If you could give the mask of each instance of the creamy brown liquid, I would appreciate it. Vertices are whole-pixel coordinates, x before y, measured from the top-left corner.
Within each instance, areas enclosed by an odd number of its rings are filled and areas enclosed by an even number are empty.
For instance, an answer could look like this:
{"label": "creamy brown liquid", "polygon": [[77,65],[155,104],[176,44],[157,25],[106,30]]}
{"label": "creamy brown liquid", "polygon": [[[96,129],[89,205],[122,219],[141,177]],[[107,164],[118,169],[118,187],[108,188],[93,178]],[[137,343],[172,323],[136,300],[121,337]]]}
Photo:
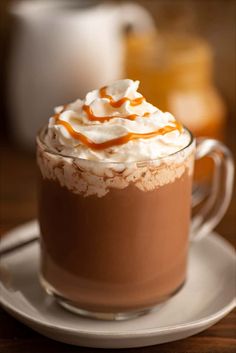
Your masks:
{"label": "creamy brown liquid", "polygon": [[103,197],[92,196],[84,197],[74,193],[63,187],[56,181],[40,178],[39,218],[41,227],[42,241],[42,276],[52,287],[59,294],[69,299],[80,308],[100,312],[119,312],[140,309],[154,305],[167,298],[179,288],[185,280],[187,259],[190,212],[191,177],[186,171],[181,177],[170,183],[151,191],[142,191],[131,185],[124,189],[112,189]]}

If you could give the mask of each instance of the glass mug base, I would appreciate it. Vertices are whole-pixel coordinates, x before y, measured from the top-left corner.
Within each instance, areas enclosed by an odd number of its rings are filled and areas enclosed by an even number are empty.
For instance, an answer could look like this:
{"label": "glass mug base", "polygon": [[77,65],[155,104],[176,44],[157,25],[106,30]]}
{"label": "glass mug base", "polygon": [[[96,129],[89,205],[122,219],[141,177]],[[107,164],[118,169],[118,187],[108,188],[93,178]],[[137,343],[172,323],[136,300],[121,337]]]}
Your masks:
{"label": "glass mug base", "polygon": [[175,295],[183,288],[186,281],[185,280],[172,292],[168,295],[164,297],[158,302],[155,305],[151,306],[123,312],[100,312],[88,310],[84,308],[80,308],[79,304],[71,301],[67,299],[48,283],[41,274],[39,278],[41,285],[48,295],[55,299],[58,304],[67,310],[73,313],[84,317],[101,320],[112,321],[119,321],[132,319],[146,314],[152,311],[157,311],[171,298]]}

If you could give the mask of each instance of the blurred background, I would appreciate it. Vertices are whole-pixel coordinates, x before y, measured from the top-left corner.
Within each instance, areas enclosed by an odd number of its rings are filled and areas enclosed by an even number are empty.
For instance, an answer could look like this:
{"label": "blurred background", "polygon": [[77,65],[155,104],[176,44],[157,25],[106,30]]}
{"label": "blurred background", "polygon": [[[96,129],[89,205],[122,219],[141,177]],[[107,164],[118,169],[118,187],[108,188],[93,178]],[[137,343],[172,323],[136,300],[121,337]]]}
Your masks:
{"label": "blurred background", "polygon": [[[3,167],[1,187],[4,202],[3,217],[5,226],[34,217],[36,213],[36,175],[33,155],[35,134],[51,115],[54,107],[83,96],[89,90],[106,84],[116,79],[127,77],[141,80],[140,90],[148,100],[161,109],[170,111],[197,135],[208,136],[221,139],[235,151],[236,127],[235,108],[236,86],[236,25],[235,20],[236,2],[228,0],[158,0],[132,1],[52,0],[32,0],[12,1],[0,0],[0,99],[2,158]],[[196,175],[197,180],[208,179],[212,169],[211,163],[207,159],[197,166]],[[18,199],[22,206],[13,217],[10,212]]]}
{"label": "blurred background", "polygon": [[18,1],[2,0],[1,5],[1,115],[3,122],[2,133],[26,148],[32,148],[36,131],[48,118],[52,112],[53,107],[84,96],[87,91],[116,79],[126,77],[141,80],[141,90],[148,100],[162,109],[171,111],[198,135],[210,135],[223,138],[227,119],[232,119],[235,112],[236,60],[235,1],[211,0],[200,1],[192,0],[150,0],[129,2],[125,1],[59,0],[26,0]]}

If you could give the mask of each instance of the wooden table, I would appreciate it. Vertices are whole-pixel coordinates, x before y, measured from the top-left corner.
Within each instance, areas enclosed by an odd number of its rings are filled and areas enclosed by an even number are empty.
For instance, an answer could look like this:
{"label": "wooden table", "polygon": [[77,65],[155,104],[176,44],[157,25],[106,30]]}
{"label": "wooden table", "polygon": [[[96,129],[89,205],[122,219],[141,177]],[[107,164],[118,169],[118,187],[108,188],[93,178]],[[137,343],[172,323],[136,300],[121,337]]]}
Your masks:
{"label": "wooden table", "polygon": [[[36,217],[36,170],[34,157],[23,152],[9,143],[5,143],[2,148],[2,158],[1,179],[1,226],[0,235],[19,224],[27,221]],[[136,349],[123,350],[123,352],[142,352],[151,353],[156,352],[167,353],[228,353],[236,351],[236,309],[217,324],[203,332],[187,339],[162,345]],[[101,350],[71,346],[53,341],[35,332],[8,315],[4,310],[0,309],[0,353],[56,353],[83,352],[88,353]],[[235,221],[236,215],[236,198],[234,196],[233,201],[224,219],[218,227],[217,231],[233,244],[236,245],[236,241],[235,237],[236,229]],[[235,125],[231,124],[227,140],[228,144],[233,151],[236,152],[236,136]],[[106,350],[107,353],[113,350]]]}

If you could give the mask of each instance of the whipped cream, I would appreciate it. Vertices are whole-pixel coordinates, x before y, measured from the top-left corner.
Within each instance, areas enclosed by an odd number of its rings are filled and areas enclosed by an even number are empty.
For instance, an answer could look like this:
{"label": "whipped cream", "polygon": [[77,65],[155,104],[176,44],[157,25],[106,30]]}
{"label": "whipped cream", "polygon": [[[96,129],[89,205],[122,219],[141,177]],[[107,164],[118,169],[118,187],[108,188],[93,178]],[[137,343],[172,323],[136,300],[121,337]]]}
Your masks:
{"label": "whipped cream", "polygon": [[[45,142],[50,148],[59,152],[64,155],[74,157],[78,157],[82,159],[115,162],[128,162],[155,159],[169,155],[180,150],[189,144],[190,140],[190,134],[184,129],[178,129],[176,119],[169,112],[163,112],[145,100],[143,96],[138,92],[139,81],[133,81],[129,79],[119,80],[99,90],[94,90],[88,93],[83,101],[79,99],[63,107],[59,107],[55,108],[55,114],[49,121],[47,133],[45,137]],[[165,131],[166,126],[170,129],[166,132],[154,135],[158,131]],[[133,138],[129,140],[125,141],[125,138],[131,134]],[[90,142],[87,145],[81,136]],[[124,137],[124,141],[116,144],[115,141],[122,140]],[[144,134],[148,134],[151,136],[144,139]],[[103,148],[93,148],[98,145]]]}

